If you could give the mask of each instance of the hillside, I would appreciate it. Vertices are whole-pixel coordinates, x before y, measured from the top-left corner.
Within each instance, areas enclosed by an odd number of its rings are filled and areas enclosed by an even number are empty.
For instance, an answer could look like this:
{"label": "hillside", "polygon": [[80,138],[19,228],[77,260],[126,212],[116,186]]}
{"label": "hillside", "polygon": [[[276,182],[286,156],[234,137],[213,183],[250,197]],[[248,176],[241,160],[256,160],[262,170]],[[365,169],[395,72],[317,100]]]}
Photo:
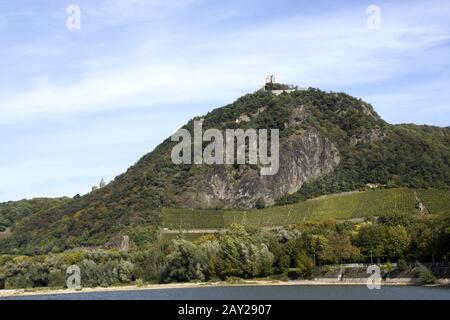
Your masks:
{"label": "hillside", "polygon": [[11,202],[0,203],[0,232],[3,232],[5,229],[10,228],[15,226],[16,222],[20,221],[24,218],[32,214],[38,213],[42,211],[46,211],[50,209],[61,205],[66,202],[70,201],[70,198],[66,197],[64,198],[36,198],[31,200],[9,201]]}
{"label": "hillside", "polygon": [[[0,251],[7,252],[41,253],[52,251],[56,252],[78,246],[93,246],[116,243],[123,233],[129,234],[133,240],[142,242],[155,240],[156,229],[162,222],[162,208],[249,209],[259,206],[291,204],[321,195],[363,189],[368,183],[384,185],[389,188],[403,187],[447,189],[450,185],[450,129],[427,126],[405,125],[391,125],[382,120],[369,104],[343,93],[328,93],[312,88],[307,90],[277,95],[262,90],[246,95],[229,105],[214,110],[203,117],[203,129],[216,128],[221,130],[239,128],[245,129],[278,128],[280,132],[280,171],[274,176],[260,176],[258,165],[176,165],[171,161],[170,154],[175,143],[167,139],[104,188],[45,209],[32,211],[17,217],[18,221],[10,222],[12,234],[0,242]],[[194,118],[183,127],[192,132]]]}

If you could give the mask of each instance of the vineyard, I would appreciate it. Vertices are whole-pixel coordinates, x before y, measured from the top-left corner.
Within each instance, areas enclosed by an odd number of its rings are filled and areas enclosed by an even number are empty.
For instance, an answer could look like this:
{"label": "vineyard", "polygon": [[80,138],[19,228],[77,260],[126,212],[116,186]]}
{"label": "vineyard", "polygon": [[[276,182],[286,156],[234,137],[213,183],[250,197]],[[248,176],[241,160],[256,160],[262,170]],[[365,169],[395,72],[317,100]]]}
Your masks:
{"label": "vineyard", "polygon": [[429,213],[434,214],[439,214],[444,213],[449,211],[450,205],[450,190],[445,190],[423,189],[417,190],[418,195],[421,200],[425,205]]}
{"label": "vineyard", "polygon": [[176,229],[219,229],[224,228],[224,211],[216,210],[187,209],[182,208],[164,208],[163,211],[163,225],[165,228]]}
{"label": "vineyard", "polygon": [[[325,196],[290,205],[270,207],[265,209],[241,211],[235,210],[207,210],[164,208],[163,213],[163,227],[171,229],[221,229],[229,227],[233,223],[248,224],[263,227],[273,227],[298,223],[302,221],[332,219],[348,219],[387,215],[396,213],[415,214],[419,212],[417,208],[418,202],[414,189],[398,188],[394,189],[382,189],[359,192],[350,192]],[[432,214],[442,213],[450,210],[450,194],[448,190],[427,189],[416,191],[419,198]]]}

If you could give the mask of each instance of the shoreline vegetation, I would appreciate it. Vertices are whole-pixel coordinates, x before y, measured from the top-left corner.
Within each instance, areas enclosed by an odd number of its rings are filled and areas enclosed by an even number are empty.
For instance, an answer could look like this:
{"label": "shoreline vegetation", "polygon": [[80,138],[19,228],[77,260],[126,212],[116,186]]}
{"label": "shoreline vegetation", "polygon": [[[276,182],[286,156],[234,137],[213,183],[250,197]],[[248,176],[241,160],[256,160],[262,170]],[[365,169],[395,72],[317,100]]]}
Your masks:
{"label": "shoreline vegetation", "polygon": [[449,232],[450,216],[415,215],[391,215],[361,222],[339,222],[335,221],[307,222],[276,230],[267,230],[249,225],[234,224],[225,233],[204,235],[192,242],[180,238],[166,241],[135,243],[120,249],[82,249],[36,256],[12,255],[0,255],[0,289],[11,290],[31,288],[64,288],[68,283],[85,287],[143,286],[154,283],[212,283],[216,281],[224,281],[228,283],[242,283],[243,279],[251,282],[262,279],[270,279],[274,281],[303,280],[326,280],[330,282],[367,282],[369,265],[377,264],[379,269],[371,271],[378,274],[385,283],[403,279],[412,279],[419,284],[435,284],[440,279],[450,279]]}
{"label": "shoreline vegetation", "polygon": [[[282,281],[273,279],[259,280],[249,280],[239,279],[234,282],[225,281],[203,282],[170,283],[166,284],[130,285],[105,287],[88,287],[79,289],[55,288],[37,288],[0,290],[0,299],[8,297],[23,296],[49,295],[68,294],[91,293],[151,290],[178,289],[226,287],[249,286],[319,286],[324,285],[349,286],[356,285],[354,286],[367,285],[367,279],[346,279],[342,280],[326,278],[310,280],[294,280]],[[450,287],[450,278],[438,279],[438,283],[431,285],[421,285],[416,278],[402,278],[400,279],[390,279],[381,281],[381,286],[421,286],[444,287]]]}

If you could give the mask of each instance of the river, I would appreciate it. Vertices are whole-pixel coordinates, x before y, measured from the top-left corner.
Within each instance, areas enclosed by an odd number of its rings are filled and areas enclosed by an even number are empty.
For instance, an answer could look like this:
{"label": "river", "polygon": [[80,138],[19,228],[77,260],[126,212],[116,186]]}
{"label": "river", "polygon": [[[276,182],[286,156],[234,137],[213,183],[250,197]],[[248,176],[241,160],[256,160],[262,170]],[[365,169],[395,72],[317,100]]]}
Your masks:
{"label": "river", "polygon": [[277,285],[260,285],[256,286],[241,286],[192,288],[146,289],[139,290],[96,292],[83,292],[60,294],[4,297],[1,299],[40,300],[278,300],[305,300],[312,299],[333,300],[337,299],[352,300],[409,300],[413,299],[426,300],[450,300],[450,288],[440,287],[391,286],[384,286],[378,290],[369,290],[366,286],[358,285]]}

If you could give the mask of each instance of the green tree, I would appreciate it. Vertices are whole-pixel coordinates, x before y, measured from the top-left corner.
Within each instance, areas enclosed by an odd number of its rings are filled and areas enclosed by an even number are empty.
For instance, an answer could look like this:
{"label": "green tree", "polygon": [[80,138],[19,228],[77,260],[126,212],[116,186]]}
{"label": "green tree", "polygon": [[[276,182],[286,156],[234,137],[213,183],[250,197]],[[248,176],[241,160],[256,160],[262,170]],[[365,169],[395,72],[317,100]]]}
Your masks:
{"label": "green tree", "polygon": [[388,226],[384,228],[383,251],[384,255],[388,258],[395,259],[404,258],[404,256],[411,244],[411,237],[406,228],[398,225],[399,226]]}
{"label": "green tree", "polygon": [[218,266],[220,277],[224,279],[231,276],[238,277],[243,274],[243,252],[242,254],[243,243],[239,239],[235,237],[230,235],[226,235],[220,239],[220,249],[218,254],[219,258],[219,262]]}
{"label": "green tree", "polygon": [[199,258],[195,244],[192,243],[185,240],[174,240],[173,243],[174,250],[167,257],[167,264],[165,272],[165,280],[180,281],[205,280],[202,271],[203,267]]}
{"label": "green tree", "polygon": [[383,240],[384,234],[383,229],[381,226],[374,224],[367,224],[360,228],[357,234],[354,239],[354,243],[357,245],[360,250],[366,257],[370,257],[371,254],[374,257],[380,257],[383,253]]}
{"label": "green tree", "polygon": [[302,278],[311,278],[312,275],[315,267],[314,260],[309,257],[305,252],[300,252],[297,257],[295,265],[296,269],[297,267],[297,272],[299,273]]}

